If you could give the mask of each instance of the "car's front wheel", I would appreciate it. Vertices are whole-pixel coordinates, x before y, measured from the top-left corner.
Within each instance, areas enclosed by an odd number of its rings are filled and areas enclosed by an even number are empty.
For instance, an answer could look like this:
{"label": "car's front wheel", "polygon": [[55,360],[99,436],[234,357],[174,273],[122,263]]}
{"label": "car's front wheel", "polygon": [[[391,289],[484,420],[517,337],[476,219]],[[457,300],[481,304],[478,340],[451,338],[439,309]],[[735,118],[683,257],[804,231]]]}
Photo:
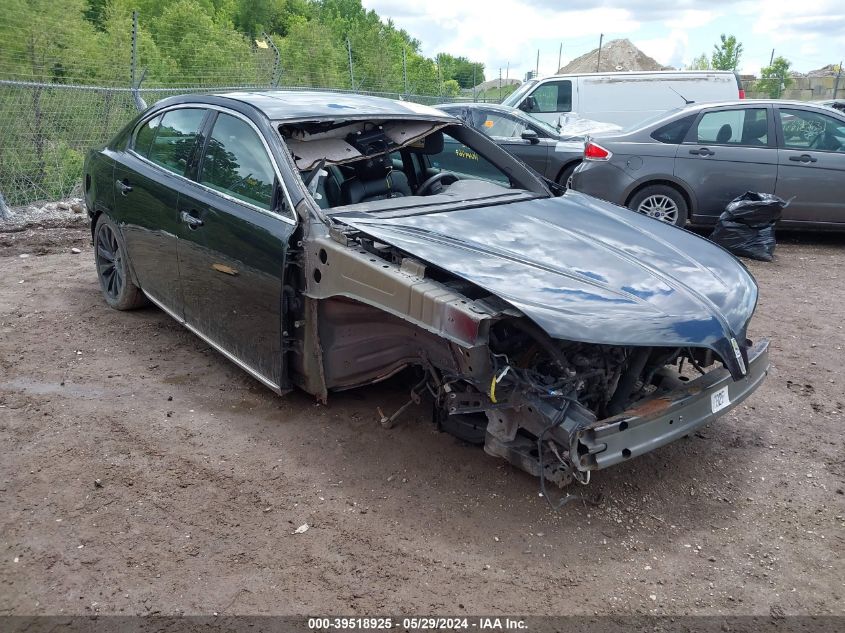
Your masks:
{"label": "car's front wheel", "polygon": [[675,189],[666,185],[652,185],[644,188],[635,194],[629,202],[628,207],[635,211],[667,223],[682,226],[686,224],[688,217],[688,206],[683,196]]}
{"label": "car's front wheel", "polygon": [[567,189],[572,189],[572,177],[575,170],[581,162],[576,162],[564,168],[561,172],[556,182]]}
{"label": "car's front wheel", "polygon": [[145,305],[147,301],[140,289],[134,283],[129,272],[128,262],[124,243],[116,225],[104,215],[100,215],[97,219],[94,232],[94,250],[97,273],[102,293],[107,303],[113,308],[119,310],[131,310]]}

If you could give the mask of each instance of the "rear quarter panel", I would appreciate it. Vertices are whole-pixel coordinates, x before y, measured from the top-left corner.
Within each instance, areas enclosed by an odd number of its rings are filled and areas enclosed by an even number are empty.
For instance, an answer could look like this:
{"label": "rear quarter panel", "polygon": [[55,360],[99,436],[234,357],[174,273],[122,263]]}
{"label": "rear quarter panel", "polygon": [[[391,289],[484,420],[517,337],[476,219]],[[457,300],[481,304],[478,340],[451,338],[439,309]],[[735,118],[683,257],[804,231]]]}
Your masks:
{"label": "rear quarter panel", "polygon": [[83,178],[84,200],[91,221],[100,213],[111,213],[114,202],[114,189],[113,182],[114,162],[109,149],[103,147],[93,149],[87,154],[83,167]]}

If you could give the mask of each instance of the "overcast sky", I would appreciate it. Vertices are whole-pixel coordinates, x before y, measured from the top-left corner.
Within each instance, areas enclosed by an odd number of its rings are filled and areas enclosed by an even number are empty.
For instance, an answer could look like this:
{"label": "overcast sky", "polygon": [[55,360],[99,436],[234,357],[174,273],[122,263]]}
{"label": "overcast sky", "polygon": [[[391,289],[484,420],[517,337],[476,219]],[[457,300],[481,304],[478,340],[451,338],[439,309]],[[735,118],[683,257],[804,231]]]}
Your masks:
{"label": "overcast sky", "polygon": [[534,69],[538,48],[540,52],[539,72],[541,76],[554,73],[557,69],[559,46],[563,43],[562,64],[597,47],[600,33],[604,33],[604,41],[626,37],[647,54],[664,64],[681,67],[703,52],[710,54],[721,33],[734,34],[744,46],[739,70],[743,73],[758,74],[761,67],[768,64],[772,48],[791,61],[793,70],[804,72],[845,59],[845,1],[837,0],[623,0],[427,0],[420,2],[409,0],[363,0],[364,7],[373,9],[422,42],[424,55],[432,56],[441,51],[484,62],[487,79],[497,77],[501,66],[503,77],[510,62],[510,76],[522,79],[526,71]]}

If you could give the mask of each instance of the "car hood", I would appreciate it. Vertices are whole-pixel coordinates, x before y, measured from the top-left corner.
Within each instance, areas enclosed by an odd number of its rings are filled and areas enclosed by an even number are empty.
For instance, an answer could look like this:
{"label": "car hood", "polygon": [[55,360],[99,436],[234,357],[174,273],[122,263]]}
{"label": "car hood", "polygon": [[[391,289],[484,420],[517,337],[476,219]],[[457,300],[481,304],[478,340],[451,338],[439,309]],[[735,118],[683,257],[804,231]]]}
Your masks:
{"label": "car hood", "polygon": [[737,378],[745,373],[740,348],[745,342],[745,331],[757,301],[757,284],[742,264],[727,251],[694,234],[571,190],[561,198],[546,198],[489,206],[386,218],[375,213],[355,212],[333,216],[338,220],[415,257],[473,283],[513,305],[553,338],[602,344],[677,347],[705,347],[714,350]]}

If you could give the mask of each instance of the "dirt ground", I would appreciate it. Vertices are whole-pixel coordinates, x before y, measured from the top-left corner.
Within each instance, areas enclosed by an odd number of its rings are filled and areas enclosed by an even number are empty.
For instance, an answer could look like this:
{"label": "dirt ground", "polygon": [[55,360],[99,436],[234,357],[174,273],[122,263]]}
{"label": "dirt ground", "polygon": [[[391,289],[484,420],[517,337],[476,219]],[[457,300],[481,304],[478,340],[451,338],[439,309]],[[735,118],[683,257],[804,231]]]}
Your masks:
{"label": "dirt ground", "polygon": [[604,493],[601,505],[572,504],[555,514],[539,495],[537,480],[434,429],[425,405],[409,411],[394,430],[380,427],[376,408],[394,411],[407,397],[402,380],[334,396],[322,407],[302,393],[275,396],[156,308],[121,314],[108,308],[99,294],[84,217],[0,227],[0,614],[533,614],[845,614],[845,373],[845,236],[782,236],[775,263],[748,263],[761,285],[761,298],[751,335],[771,337],[772,373],[756,394],[718,422],[666,448],[595,475],[588,491]]}

